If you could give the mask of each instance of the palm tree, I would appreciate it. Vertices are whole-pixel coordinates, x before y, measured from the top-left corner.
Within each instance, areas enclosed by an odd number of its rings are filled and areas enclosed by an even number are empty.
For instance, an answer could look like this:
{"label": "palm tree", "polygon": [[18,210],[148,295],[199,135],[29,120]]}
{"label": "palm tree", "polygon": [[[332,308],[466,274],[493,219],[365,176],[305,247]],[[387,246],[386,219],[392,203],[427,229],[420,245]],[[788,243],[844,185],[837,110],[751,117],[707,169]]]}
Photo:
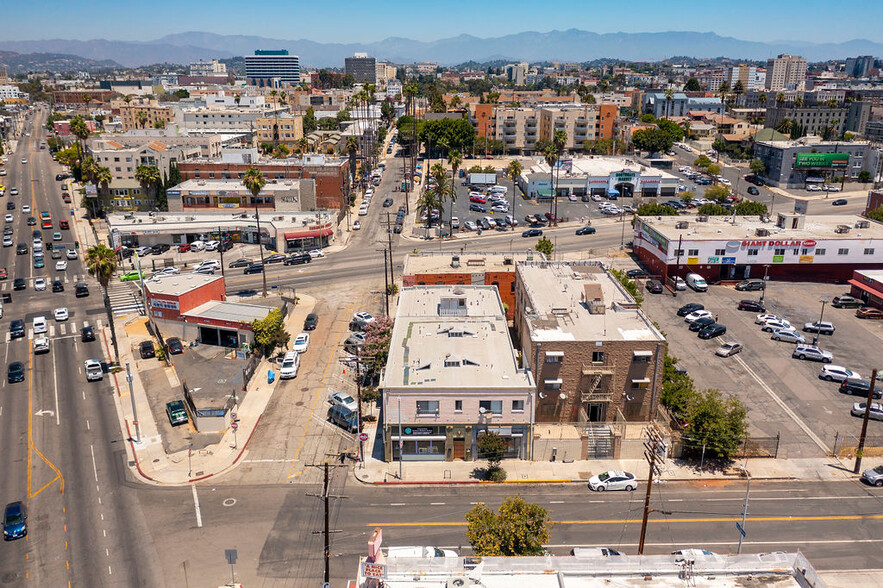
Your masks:
{"label": "palm tree", "polygon": [[298,142],[298,147],[302,155],[308,152],[310,146],[309,141],[306,137],[302,137]]}
{"label": "palm tree", "polygon": [[136,120],[143,130],[148,120],[148,115],[142,110],[136,111],[135,118]]}
{"label": "palm tree", "polygon": [[149,198],[152,203],[156,205],[156,188],[161,184],[161,176],[159,170],[155,166],[139,165],[136,168],[135,177],[144,192]]}
{"label": "palm tree", "polygon": [[[449,199],[454,203],[456,199],[456,191],[453,182],[448,179],[447,172],[442,163],[435,163],[430,170],[430,176],[433,180],[434,186],[427,189],[427,192],[433,192],[432,198],[438,203],[439,211],[439,221],[440,229],[443,228],[444,205],[446,200]],[[453,216],[453,204],[450,211]]]}
{"label": "palm tree", "polygon": [[458,150],[451,150],[448,154],[448,162],[451,167],[452,171],[452,181],[456,183],[457,172],[462,164],[463,158]]}
{"label": "palm tree", "polygon": [[765,93],[761,93],[758,97],[758,100],[762,108],[763,107],[764,107],[767,100],[767,96]]}
{"label": "palm tree", "polygon": [[[100,243],[87,249],[85,260],[86,266],[89,274],[95,276],[98,280],[102,288],[105,307],[108,316],[112,316],[109,298],[107,288],[110,280],[117,267],[117,255],[115,251],[103,244]],[[111,319],[110,323],[112,331],[112,340],[116,354],[117,362],[119,357],[115,333],[114,322]]]}
{"label": "palm tree", "polygon": [[263,293],[263,297],[267,296],[266,274],[264,265],[263,247],[261,235],[259,213],[257,203],[257,197],[266,184],[266,179],[261,171],[257,168],[251,167],[243,175],[242,182],[246,189],[250,191],[255,202],[255,213],[257,228],[257,239],[262,267]]}
{"label": "palm tree", "polygon": [[797,108],[802,108],[804,104],[804,100],[801,96],[797,96],[794,100],[794,107]]}
{"label": "palm tree", "polygon": [[426,226],[427,230],[431,226],[432,214],[432,210],[439,208],[439,203],[436,191],[430,189],[426,189],[416,202],[417,210],[417,214],[425,213],[427,217],[426,222]]}
{"label": "palm tree", "polygon": [[90,135],[90,131],[82,116],[76,115],[71,120],[69,126],[70,132],[78,139],[80,150],[80,161],[82,162],[85,155],[85,140]]}
{"label": "palm tree", "polygon": [[670,106],[674,95],[674,91],[670,88],[665,90],[666,108],[666,119],[670,118]]}
{"label": "palm tree", "polygon": [[[83,95],[83,100],[86,106],[88,113],[90,104],[93,100],[93,97],[88,93],[87,93]],[[90,119],[91,117],[91,112],[90,114]]]}
{"label": "palm tree", "polygon": [[[563,130],[556,130],[553,135],[552,145],[557,155],[556,162],[560,161],[562,155],[568,139],[566,132]],[[552,223],[557,226],[557,203],[558,195],[557,191],[558,185],[558,180],[560,173],[560,165],[555,173],[555,183],[553,197],[554,210]]]}
{"label": "palm tree", "polygon": [[556,197],[556,187],[554,183],[554,176],[555,166],[558,161],[559,156],[553,145],[549,145],[543,153],[545,162],[550,166],[550,181],[553,185],[552,199],[550,202],[550,216],[552,215],[553,209],[553,204]]}
{"label": "palm tree", "polygon": [[784,103],[786,99],[784,94],[780,92],[776,94],[775,99],[776,106],[779,107]]}
{"label": "palm tree", "polygon": [[359,150],[359,141],[353,136],[347,137],[347,139],[345,148],[349,158],[351,177],[353,182],[355,181],[356,173],[356,164],[357,154]]}
{"label": "palm tree", "polygon": [[[516,183],[517,180],[520,176],[523,170],[522,166],[519,161],[513,159],[506,168],[505,172],[512,182],[513,186],[512,205],[513,215],[515,208],[515,195],[517,190]],[[511,226],[511,231],[515,230],[514,221]]]}

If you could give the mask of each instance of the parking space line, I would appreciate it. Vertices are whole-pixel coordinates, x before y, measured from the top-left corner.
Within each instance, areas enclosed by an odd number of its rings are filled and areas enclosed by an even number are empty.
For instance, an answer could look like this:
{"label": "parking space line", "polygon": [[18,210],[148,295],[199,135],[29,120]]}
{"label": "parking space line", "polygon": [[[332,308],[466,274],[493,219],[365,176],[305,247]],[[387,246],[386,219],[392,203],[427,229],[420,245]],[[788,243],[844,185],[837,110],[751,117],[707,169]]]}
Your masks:
{"label": "parking space line", "polygon": [[733,357],[743,368],[786,413],[810,438],[816,445],[824,451],[826,455],[831,455],[831,450],[812,430],[809,426],[805,424],[793,410],[789,408],[785,402],[772,390],[742,358],[737,355]]}

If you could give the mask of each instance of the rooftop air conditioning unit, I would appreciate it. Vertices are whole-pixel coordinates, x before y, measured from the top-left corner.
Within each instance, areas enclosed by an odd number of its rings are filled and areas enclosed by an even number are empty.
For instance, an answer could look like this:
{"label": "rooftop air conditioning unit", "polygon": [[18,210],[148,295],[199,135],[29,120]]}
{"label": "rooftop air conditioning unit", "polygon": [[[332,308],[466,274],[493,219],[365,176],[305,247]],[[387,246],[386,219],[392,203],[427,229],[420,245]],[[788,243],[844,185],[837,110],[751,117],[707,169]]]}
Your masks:
{"label": "rooftop air conditioning unit", "polygon": [[770,233],[768,229],[764,228],[757,228],[755,231],[755,236],[762,237],[769,236]]}
{"label": "rooftop air conditioning unit", "polygon": [[836,229],[835,228],[835,233],[840,234],[844,234],[849,232],[851,228],[847,225],[838,225]]}
{"label": "rooftop air conditioning unit", "polygon": [[860,220],[855,223],[855,228],[860,229],[865,229],[869,228],[870,224],[869,221],[865,220]]}
{"label": "rooftop air conditioning unit", "polygon": [[690,224],[686,221],[678,221],[675,225],[676,230],[677,229],[687,229],[689,225]]}
{"label": "rooftop air conditioning unit", "polygon": [[201,186],[205,186],[206,184],[207,183],[203,180],[198,180],[197,183]]}
{"label": "rooftop air conditioning unit", "polygon": [[708,216],[706,215],[700,215],[696,217],[696,222],[708,222]]}

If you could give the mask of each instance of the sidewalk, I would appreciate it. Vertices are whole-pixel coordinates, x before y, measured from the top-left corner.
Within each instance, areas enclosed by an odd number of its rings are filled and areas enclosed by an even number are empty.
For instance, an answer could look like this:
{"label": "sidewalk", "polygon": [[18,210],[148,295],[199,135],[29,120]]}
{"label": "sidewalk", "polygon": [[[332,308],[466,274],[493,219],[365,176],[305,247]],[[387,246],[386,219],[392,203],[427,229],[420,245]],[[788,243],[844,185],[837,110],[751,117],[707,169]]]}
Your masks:
{"label": "sidewalk", "polygon": [[[169,454],[164,451],[162,439],[136,365],[133,342],[129,336],[144,335],[147,318],[139,316],[126,322],[117,321],[117,335],[122,371],[108,375],[117,392],[114,397],[120,426],[125,435],[127,454],[130,468],[141,481],[158,485],[184,485],[218,475],[234,467],[247,451],[247,446],[280,379],[271,384],[267,382],[268,369],[277,370],[277,366],[264,358],[256,369],[242,403],[234,408],[238,419],[238,429],[226,428],[219,443],[200,450],[184,450]],[[307,314],[313,311],[316,301],[311,297],[301,295],[298,304],[285,320],[286,328],[291,332],[298,332]],[[136,429],[125,369],[128,363],[133,374],[132,385],[140,432],[140,440],[136,439]],[[164,368],[170,386],[177,387],[181,384],[173,366]],[[110,331],[107,327],[102,335],[108,358],[112,355],[110,344]]]}
{"label": "sidewalk", "polygon": [[[717,481],[722,483],[743,480],[742,464],[753,480],[781,481],[794,480],[841,481],[854,480],[858,477],[852,473],[852,462],[842,462],[834,458],[784,459],[753,458],[722,471],[701,471],[690,465],[681,465],[670,459],[662,466],[661,482]],[[370,437],[365,444],[366,460],[364,466],[356,465],[353,470],[354,479],[365,484],[382,485],[420,485],[493,483],[483,481],[473,473],[486,467],[487,461],[424,461],[382,462],[382,443],[376,444],[376,423],[365,423],[364,431]],[[508,474],[507,484],[567,483],[587,483],[591,476],[609,470],[624,470],[635,474],[639,481],[646,480],[649,472],[649,465],[643,459],[625,460],[592,460],[545,462],[506,459],[501,464]],[[402,475],[399,479],[400,466]]]}

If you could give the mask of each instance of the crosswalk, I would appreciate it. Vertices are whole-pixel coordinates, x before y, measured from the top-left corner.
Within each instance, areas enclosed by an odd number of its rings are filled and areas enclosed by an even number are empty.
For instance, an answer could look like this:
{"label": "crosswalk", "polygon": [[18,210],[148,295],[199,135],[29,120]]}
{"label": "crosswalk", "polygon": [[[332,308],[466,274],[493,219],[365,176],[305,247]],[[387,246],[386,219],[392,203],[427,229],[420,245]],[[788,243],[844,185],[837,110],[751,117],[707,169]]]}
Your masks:
{"label": "crosswalk", "polygon": [[[70,336],[80,336],[80,328],[92,326],[96,332],[96,336],[104,326],[104,322],[101,318],[94,321],[84,321],[81,323],[77,321],[68,321],[53,323],[49,323],[47,332],[42,334],[35,334],[32,327],[28,329],[27,334],[28,340],[32,340],[37,337],[48,337],[50,340],[56,338],[62,338]],[[8,343],[12,340],[9,331],[6,334],[6,342]]]}
{"label": "crosswalk", "polygon": [[[58,273],[53,276],[34,276],[30,278],[24,278],[28,288],[32,288],[35,279],[42,277],[45,281],[49,290],[53,281],[59,280],[66,284],[72,284],[86,282],[88,275]],[[13,285],[13,280],[10,278],[0,282],[0,292],[10,292],[14,290]]]}
{"label": "crosswalk", "polygon": [[110,305],[114,315],[120,315],[129,314],[136,312],[142,315],[146,314],[142,299],[138,288],[134,283],[128,282],[111,282],[108,286],[108,297],[110,301]]}

